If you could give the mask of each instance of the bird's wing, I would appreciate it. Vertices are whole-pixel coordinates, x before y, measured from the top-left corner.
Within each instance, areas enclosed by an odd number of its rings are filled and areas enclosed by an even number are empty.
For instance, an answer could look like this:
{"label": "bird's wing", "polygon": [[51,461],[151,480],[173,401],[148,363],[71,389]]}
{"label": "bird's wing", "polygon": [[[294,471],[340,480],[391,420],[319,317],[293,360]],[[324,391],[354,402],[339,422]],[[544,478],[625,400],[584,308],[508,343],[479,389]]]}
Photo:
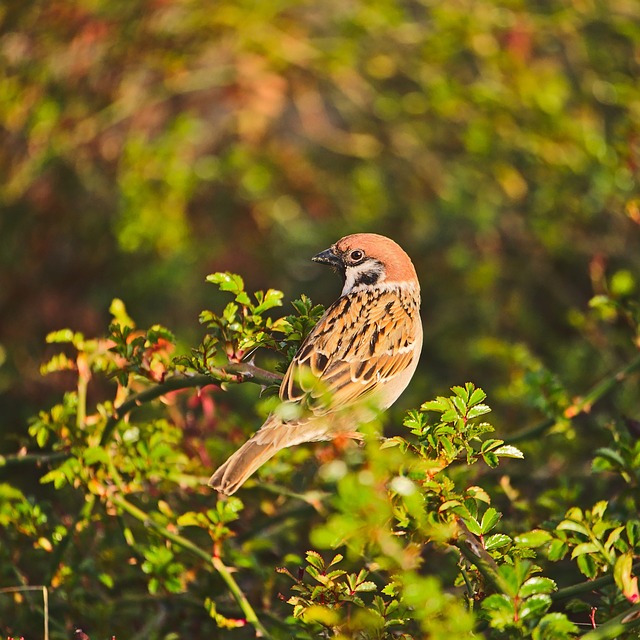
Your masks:
{"label": "bird's wing", "polygon": [[417,297],[399,288],[358,291],[341,297],[329,308],[302,344],[285,375],[280,391],[281,400],[298,403],[317,416],[355,403],[381,383],[387,383],[405,370],[412,363],[421,331]]}

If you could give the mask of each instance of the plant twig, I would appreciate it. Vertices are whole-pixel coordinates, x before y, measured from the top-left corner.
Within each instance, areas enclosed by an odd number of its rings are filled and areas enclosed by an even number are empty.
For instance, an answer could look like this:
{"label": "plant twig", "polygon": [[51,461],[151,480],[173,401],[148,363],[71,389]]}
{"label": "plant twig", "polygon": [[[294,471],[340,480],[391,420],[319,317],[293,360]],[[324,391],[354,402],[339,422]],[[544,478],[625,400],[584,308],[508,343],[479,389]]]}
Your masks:
{"label": "plant twig", "polygon": [[[616,387],[618,383],[635,370],[640,369],[640,354],[614,373],[608,376],[595,385],[583,396],[576,398],[572,404],[564,411],[563,418],[570,420],[581,414],[589,412],[595,403]],[[526,428],[505,438],[506,443],[511,444],[535,438],[549,429],[558,421],[558,417],[550,417],[531,427]]]}
{"label": "plant twig", "polygon": [[467,560],[476,566],[490,588],[497,593],[507,593],[509,588],[499,571],[497,563],[495,561],[482,545],[480,541],[468,528],[462,520],[458,517],[457,522],[457,537],[454,539],[453,543]]}
{"label": "plant twig", "polygon": [[134,409],[169,392],[187,388],[199,387],[226,382],[238,383],[251,382],[261,385],[268,385],[280,383],[282,378],[280,374],[269,372],[250,363],[229,363],[224,367],[212,368],[209,374],[191,375],[175,375],[158,384],[132,396],[115,409],[114,413],[109,417],[103,431],[100,444],[104,445],[110,438],[118,422]]}
{"label": "plant twig", "polygon": [[640,627],[640,604],[637,604],[616,617],[609,620],[595,629],[581,636],[582,640],[615,640],[624,636],[624,634]]}
{"label": "plant twig", "polygon": [[[551,594],[552,600],[556,601],[571,598],[586,593],[598,590],[614,583],[614,575],[611,573],[594,580],[589,580],[563,588]],[[632,574],[637,574],[640,570],[640,563],[635,563],[632,568]]]}
{"label": "plant twig", "polygon": [[66,459],[71,455],[67,452],[63,451],[57,451],[52,453],[42,454],[12,454],[4,456],[0,456],[0,468],[17,466],[25,464],[32,464],[38,467],[50,463]]}
{"label": "plant twig", "polygon": [[43,631],[43,636],[44,640],[49,640],[49,597],[48,590],[46,585],[35,585],[33,586],[20,586],[0,588],[0,593],[12,593],[28,591],[41,591],[43,600],[43,621],[44,626]]}
{"label": "plant twig", "polygon": [[253,608],[232,575],[230,570],[223,562],[220,557],[211,554],[202,549],[186,538],[156,523],[145,511],[134,505],[120,495],[114,495],[110,497],[111,502],[141,522],[147,527],[153,529],[163,537],[195,555],[204,561],[217,572],[226,584],[243,613],[247,622],[255,628],[257,636],[267,638],[271,637],[258,618]]}
{"label": "plant twig", "polygon": [[82,520],[88,521],[95,504],[95,497],[92,495],[87,495],[83,504],[60,542],[54,547],[49,564],[49,569],[45,582],[50,584],[58,569],[64,555],[76,531],[77,524]]}

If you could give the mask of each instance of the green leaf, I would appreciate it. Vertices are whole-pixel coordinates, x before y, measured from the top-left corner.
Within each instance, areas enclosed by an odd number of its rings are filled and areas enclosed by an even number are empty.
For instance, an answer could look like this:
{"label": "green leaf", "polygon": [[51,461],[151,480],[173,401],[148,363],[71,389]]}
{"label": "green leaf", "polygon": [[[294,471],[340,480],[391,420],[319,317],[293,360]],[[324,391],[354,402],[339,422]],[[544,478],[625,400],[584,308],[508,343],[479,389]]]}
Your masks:
{"label": "green leaf", "polygon": [[583,554],[590,554],[599,552],[600,548],[597,544],[590,542],[585,542],[577,545],[573,550],[571,556],[571,560]]}
{"label": "green leaf", "polygon": [[479,522],[469,514],[468,510],[463,506],[462,507],[454,508],[453,511],[459,515],[462,519],[468,528],[474,535],[478,536],[482,536],[482,531]]}
{"label": "green leaf", "polygon": [[331,561],[327,566],[327,568],[328,568],[342,561],[344,556],[341,554],[336,554]]}
{"label": "green leaf", "polygon": [[450,405],[446,398],[438,397],[437,399],[425,402],[420,407],[421,411],[432,411],[442,413],[446,411],[450,408]]}
{"label": "green leaf", "polygon": [[568,640],[574,636],[579,630],[577,626],[567,618],[565,614],[557,612],[553,612],[545,615],[534,629],[532,635],[533,640]]}
{"label": "green leaf", "polygon": [[496,534],[486,537],[484,543],[486,549],[489,551],[500,548],[506,546],[512,542],[512,540],[510,536],[503,534]]}
{"label": "green leaf", "polygon": [[630,551],[617,558],[614,567],[614,579],[616,584],[628,601],[634,603],[638,601],[640,597],[638,586],[638,578],[632,575],[634,556],[633,552]]}
{"label": "green leaf", "polygon": [[490,451],[497,448],[502,445],[504,441],[497,439],[490,438],[482,442],[480,450],[482,453]]}
{"label": "green leaf", "polygon": [[[452,396],[451,400],[459,415],[460,416],[464,416],[467,411],[467,407],[465,401],[461,397],[457,396]],[[455,419],[459,416],[454,416]]]}
{"label": "green leaf", "polygon": [[69,329],[63,329],[51,332],[47,335],[45,339],[47,343],[72,343],[76,334]]}
{"label": "green leaf", "polygon": [[106,464],[109,460],[109,455],[106,450],[102,447],[97,446],[95,447],[88,447],[83,453],[83,457],[85,464],[92,465],[98,463]]}
{"label": "green leaf", "polygon": [[565,557],[569,550],[568,544],[564,541],[559,539],[556,539],[551,542],[548,552],[548,557],[550,561],[555,562],[562,560]]}
{"label": "green leaf", "polygon": [[551,593],[557,589],[556,583],[552,579],[539,576],[535,576],[528,579],[521,587],[518,595],[522,598],[527,598],[533,595],[543,594],[547,594]]}
{"label": "green leaf", "polygon": [[467,419],[472,419],[491,412],[491,408],[487,405],[483,404],[478,404],[468,409],[467,414]]}
{"label": "green leaf", "polygon": [[482,457],[486,464],[491,468],[496,468],[499,464],[499,459],[497,455],[490,451],[482,454]]}
{"label": "green leaf", "polygon": [[532,617],[538,617],[544,614],[548,610],[552,603],[550,596],[543,594],[538,594],[530,597],[525,600],[519,611],[519,615],[522,620]]}
{"label": "green leaf", "polygon": [[114,322],[124,327],[135,328],[135,323],[128,314],[124,302],[118,298],[114,298],[111,303],[109,310],[114,319]]}
{"label": "green leaf", "polygon": [[510,445],[504,445],[494,450],[495,455],[502,457],[514,458],[523,459],[524,455],[517,447]]}
{"label": "green leaf", "polygon": [[[469,399],[469,393],[468,389],[456,385],[451,388],[457,398],[461,400],[463,404],[461,406],[465,407]],[[453,398],[454,404],[455,402],[455,398]]]}
{"label": "green leaf", "polygon": [[608,536],[606,541],[604,547],[607,552],[610,552],[612,548],[620,539],[623,532],[625,531],[626,527],[621,525],[612,530]]}
{"label": "green leaf", "polygon": [[509,587],[507,594],[509,596],[514,597],[518,594],[521,584],[519,573],[514,566],[505,564],[499,567],[499,573],[503,576],[505,585]]}
{"label": "green leaf", "polygon": [[484,535],[494,528],[503,515],[491,506],[484,513],[480,524],[481,534]]}
{"label": "green leaf", "polygon": [[237,294],[244,290],[244,281],[240,275],[227,272],[217,272],[206,277],[206,281],[215,284],[217,284],[222,291],[228,291]]}
{"label": "green leaf", "polygon": [[482,603],[482,608],[488,611],[502,611],[511,615],[515,612],[512,599],[504,594],[492,594],[484,599]]}
{"label": "green leaf", "polygon": [[599,448],[595,451],[596,456],[603,458],[613,465],[616,468],[625,468],[625,461],[618,451],[607,447]]}
{"label": "green leaf", "polygon": [[272,289],[269,289],[266,293],[258,306],[254,310],[254,314],[261,314],[270,309],[276,307],[282,306],[283,293],[280,291]]}
{"label": "green leaf", "polygon": [[[246,307],[250,307],[252,303],[250,297],[245,291],[241,291],[235,296],[235,301],[239,304]],[[254,310],[255,313],[259,313],[258,311]]]}
{"label": "green leaf", "polygon": [[470,406],[474,406],[479,403],[483,401],[487,396],[485,392],[480,388],[475,388],[470,397],[468,403]]}
{"label": "green leaf", "polygon": [[577,561],[578,567],[583,574],[584,575],[589,578],[595,578],[597,574],[597,566],[595,561],[590,554],[586,553],[578,556]]}
{"label": "green leaf", "polygon": [[202,514],[194,512],[187,512],[180,515],[177,519],[177,524],[182,527],[191,526],[202,526]]}
{"label": "green leaf", "polygon": [[594,505],[591,510],[592,517],[599,520],[602,519],[608,507],[608,501],[604,500],[601,500]]}
{"label": "green leaf", "polygon": [[114,585],[114,580],[112,576],[106,573],[100,573],[98,576],[99,581],[103,584],[109,589],[112,589]]}
{"label": "green leaf", "polygon": [[467,488],[465,494],[470,497],[477,501],[480,501],[490,505],[491,499],[489,495],[484,488],[475,485]]}
{"label": "green leaf", "polygon": [[579,522],[572,520],[563,520],[557,525],[556,529],[560,531],[566,530],[576,532],[588,537],[589,536],[589,532],[586,526]]}
{"label": "green leaf", "polygon": [[318,570],[323,571],[325,567],[325,564],[323,560],[321,555],[317,552],[309,549],[306,553],[306,558],[307,562]]}
{"label": "green leaf", "polygon": [[547,543],[552,540],[552,536],[550,532],[541,529],[537,529],[526,533],[520,534],[515,537],[515,541],[518,546],[524,547],[537,548]]}

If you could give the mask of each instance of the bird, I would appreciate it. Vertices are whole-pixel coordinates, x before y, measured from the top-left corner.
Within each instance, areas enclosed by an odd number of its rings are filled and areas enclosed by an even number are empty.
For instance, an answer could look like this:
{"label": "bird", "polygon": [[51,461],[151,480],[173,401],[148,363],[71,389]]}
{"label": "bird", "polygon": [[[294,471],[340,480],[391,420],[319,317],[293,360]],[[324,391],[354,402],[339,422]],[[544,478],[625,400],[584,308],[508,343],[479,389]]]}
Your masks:
{"label": "bird", "polygon": [[330,266],[341,276],[343,287],[339,298],[331,304],[300,345],[285,374],[279,390],[280,406],[267,417],[261,428],[217,469],[208,482],[209,486],[224,495],[232,495],[263,464],[283,448],[308,442],[325,441],[341,437],[362,439],[356,428],[375,417],[373,411],[383,411],[392,405],[407,387],[415,372],[422,349],[423,333],[420,315],[420,287],[415,267],[406,252],[392,239],[375,233],[356,233],[342,238],[329,248],[312,257],[314,262]]}

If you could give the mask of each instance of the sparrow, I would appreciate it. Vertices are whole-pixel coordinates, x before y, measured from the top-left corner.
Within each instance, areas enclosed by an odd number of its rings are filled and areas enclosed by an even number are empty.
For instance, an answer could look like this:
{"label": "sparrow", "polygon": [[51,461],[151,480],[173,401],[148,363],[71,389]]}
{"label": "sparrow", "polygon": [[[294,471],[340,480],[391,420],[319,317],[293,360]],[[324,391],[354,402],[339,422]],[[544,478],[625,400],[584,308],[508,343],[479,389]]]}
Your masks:
{"label": "sparrow", "polygon": [[281,403],[276,411],[269,415],[262,427],[213,474],[208,484],[222,494],[231,495],[264,463],[283,448],[307,442],[332,440],[337,437],[361,438],[356,429],[374,416],[371,407],[381,412],[393,404],[408,385],[416,369],[421,352],[423,336],[420,315],[420,288],[414,264],[403,249],[391,239],[377,234],[361,233],[346,236],[311,259],[315,262],[331,266],[343,279],[341,296],[329,307],[302,343],[285,373],[279,392]]}

